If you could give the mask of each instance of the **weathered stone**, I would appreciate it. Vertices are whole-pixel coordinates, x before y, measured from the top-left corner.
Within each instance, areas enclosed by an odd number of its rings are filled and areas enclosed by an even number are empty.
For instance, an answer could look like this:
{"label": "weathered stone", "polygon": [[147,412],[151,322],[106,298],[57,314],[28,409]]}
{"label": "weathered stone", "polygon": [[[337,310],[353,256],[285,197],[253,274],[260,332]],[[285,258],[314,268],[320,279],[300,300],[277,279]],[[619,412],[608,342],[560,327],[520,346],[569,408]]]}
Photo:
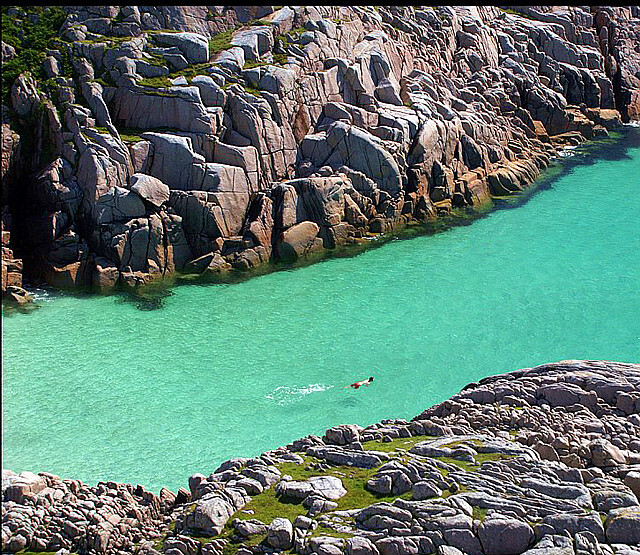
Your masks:
{"label": "weathered stone", "polygon": [[294,261],[300,258],[322,249],[322,240],[317,238],[319,227],[315,222],[306,221],[295,225],[282,233],[279,240],[278,253],[280,259],[287,261]]}
{"label": "weathered stone", "polygon": [[170,195],[169,187],[160,180],[149,175],[137,173],[131,177],[130,184],[131,190],[138,194],[142,199],[157,208],[168,202]]}
{"label": "weathered stone", "polygon": [[618,543],[634,545],[640,543],[640,506],[615,509],[609,512],[605,525],[605,529],[607,541],[611,543]]}
{"label": "weathered stone", "polygon": [[285,518],[275,518],[269,526],[267,536],[267,543],[276,550],[287,550],[291,548],[293,544],[293,528],[291,522]]}
{"label": "weathered stone", "polygon": [[483,550],[486,555],[516,555],[525,552],[532,542],[534,537],[533,529],[526,523],[516,519],[499,515],[492,515],[492,518],[486,518],[480,525],[478,529],[478,536],[482,545]]}

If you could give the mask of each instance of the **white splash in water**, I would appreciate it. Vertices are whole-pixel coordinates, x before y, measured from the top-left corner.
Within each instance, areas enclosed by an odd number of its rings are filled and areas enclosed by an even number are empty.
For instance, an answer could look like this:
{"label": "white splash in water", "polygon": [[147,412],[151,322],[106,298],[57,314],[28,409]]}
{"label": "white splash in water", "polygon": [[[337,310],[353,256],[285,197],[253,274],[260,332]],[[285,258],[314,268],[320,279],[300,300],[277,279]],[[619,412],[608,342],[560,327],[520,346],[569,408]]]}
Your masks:
{"label": "white splash in water", "polygon": [[303,396],[311,394],[325,391],[334,387],[333,385],[328,385],[316,383],[305,386],[279,386],[272,392],[264,396],[268,399],[275,401],[279,405],[283,405],[288,404]]}
{"label": "white splash in water", "polygon": [[577,153],[573,152],[573,151],[578,148],[577,145],[570,145],[564,147],[558,152],[558,156],[563,157],[561,158],[574,156]]}
{"label": "white splash in water", "polygon": [[50,302],[54,300],[50,295],[49,291],[43,288],[33,287],[35,288],[27,287],[28,292],[32,294],[34,298],[34,301],[39,301]]}

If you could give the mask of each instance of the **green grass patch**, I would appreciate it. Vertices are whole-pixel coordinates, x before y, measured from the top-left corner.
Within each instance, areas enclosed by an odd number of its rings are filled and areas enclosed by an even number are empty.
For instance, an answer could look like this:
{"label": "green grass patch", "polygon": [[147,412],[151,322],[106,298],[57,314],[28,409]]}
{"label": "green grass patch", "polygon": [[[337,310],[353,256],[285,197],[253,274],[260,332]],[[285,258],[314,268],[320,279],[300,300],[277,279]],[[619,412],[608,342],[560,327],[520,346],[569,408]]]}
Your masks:
{"label": "green grass patch", "polygon": [[298,27],[300,28],[295,28],[285,33],[281,34],[276,37],[276,41],[278,39],[283,42],[286,47],[289,43],[294,42],[298,38],[300,34],[307,31],[307,29],[303,27]]}
{"label": "green grass patch", "polygon": [[251,69],[256,67],[260,67],[268,65],[268,63],[263,61],[257,60],[246,60],[243,69]]}
{"label": "green grass patch", "polygon": [[121,133],[119,132],[121,140],[124,142],[132,142],[130,143],[143,141],[144,139],[138,135],[132,134],[127,134]]}
{"label": "green grass patch", "polygon": [[216,34],[209,42],[210,56],[214,56],[213,55],[227,49],[231,47],[231,42],[233,35],[234,30],[232,29]]}
{"label": "green grass patch", "polygon": [[[3,103],[10,105],[10,92],[12,84],[19,75],[24,72],[30,72],[35,78],[44,78],[42,63],[46,56],[45,51],[50,48],[54,48],[59,41],[58,33],[66,17],[65,11],[59,6],[44,7],[40,6],[26,6],[20,9],[19,15],[8,15],[9,6],[2,6],[2,40],[15,48],[16,56],[2,64],[1,81]],[[31,22],[27,16],[35,14],[38,18],[36,23]],[[65,65],[63,61],[63,72],[67,77]]]}
{"label": "green grass patch", "polygon": [[189,66],[181,70],[177,71],[171,73],[169,77],[173,78],[183,76],[190,80],[194,77],[198,75],[206,75],[207,71],[212,65],[206,61],[205,63],[195,64]]}
{"label": "green grass patch", "polygon": [[255,88],[248,85],[243,85],[244,90],[248,93],[253,95],[257,97],[262,97],[262,95],[261,91]]}
{"label": "green grass patch", "polygon": [[161,76],[157,77],[145,77],[138,81],[138,85],[148,87],[159,89],[160,88],[165,88],[173,86],[168,77],[166,76]]}
{"label": "green grass patch", "polygon": [[472,515],[473,519],[483,521],[486,517],[488,512],[488,508],[482,508],[477,506],[473,506],[473,511]]}
{"label": "green grass patch", "polygon": [[161,55],[157,54],[146,53],[150,56],[148,57],[143,57],[142,60],[152,65],[160,67],[166,67],[167,63]]}
{"label": "green grass patch", "polygon": [[276,65],[282,65],[288,62],[288,56],[282,53],[278,53],[273,55],[273,63]]}
{"label": "green grass patch", "polygon": [[98,77],[93,80],[101,85],[101,86],[106,87],[112,86],[103,78],[102,77]]}
{"label": "green grass patch", "polygon": [[337,538],[346,539],[353,537],[353,534],[350,533],[340,532],[330,527],[320,524],[311,532],[311,537],[325,536]]}
{"label": "green grass patch", "polygon": [[182,32],[182,31],[170,29],[162,29],[158,30],[145,30],[146,33],[151,35],[155,34],[174,33],[178,33]]}
{"label": "green grass patch", "polygon": [[443,447],[454,448],[459,446],[472,444],[476,447],[480,447],[484,445],[483,440],[474,439],[469,440],[457,440],[444,444],[443,443]]}
{"label": "green grass patch", "polygon": [[431,439],[435,439],[435,436],[413,436],[408,438],[395,438],[388,442],[384,442],[381,440],[374,440],[363,443],[363,448],[366,450],[370,450],[386,452],[392,452],[397,448],[408,450],[412,448],[417,443]]}

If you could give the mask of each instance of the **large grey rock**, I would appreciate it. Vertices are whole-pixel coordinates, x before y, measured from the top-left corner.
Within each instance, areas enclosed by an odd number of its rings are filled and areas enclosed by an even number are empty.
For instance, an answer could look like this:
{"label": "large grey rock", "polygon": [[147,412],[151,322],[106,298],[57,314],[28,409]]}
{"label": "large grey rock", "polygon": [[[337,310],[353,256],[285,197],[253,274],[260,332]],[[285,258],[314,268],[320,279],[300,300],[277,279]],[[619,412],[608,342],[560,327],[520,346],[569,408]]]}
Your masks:
{"label": "large grey rock", "polygon": [[605,528],[607,541],[611,543],[618,543],[634,545],[640,544],[640,506],[636,506],[617,509],[610,511],[605,522]]}
{"label": "large grey rock", "polygon": [[188,62],[193,63],[203,63],[209,61],[209,43],[206,37],[197,33],[183,32],[177,33],[154,33],[153,38],[159,43],[177,47],[182,53]]}
{"label": "large grey rock", "polygon": [[335,476],[318,476],[307,479],[315,492],[330,500],[336,500],[346,495],[347,491],[344,487],[341,479]]}
{"label": "large grey rock", "polygon": [[360,536],[354,536],[346,539],[346,544],[345,551],[346,555],[379,555],[379,552],[374,543],[373,543],[367,538]]}
{"label": "large grey rock", "polygon": [[267,533],[268,529],[267,525],[261,521],[257,519],[248,519],[244,520],[240,519],[235,519],[232,523],[235,529],[241,536],[245,537],[249,537],[255,535],[262,535]]}
{"label": "large grey rock", "polygon": [[486,518],[480,525],[478,529],[478,536],[482,545],[483,550],[486,555],[517,555],[526,551],[534,539],[534,534],[532,529],[527,523],[517,519],[496,514]]}
{"label": "large grey rock", "polygon": [[363,428],[354,424],[343,424],[327,429],[325,433],[324,439],[326,443],[338,445],[347,445],[359,440],[361,432]]}
{"label": "large grey rock", "polygon": [[203,133],[215,133],[220,124],[218,117],[203,105],[198,86],[179,86],[160,90],[144,90],[139,88],[119,87],[113,97],[112,119],[116,125],[140,129],[167,128],[188,132]]}
{"label": "large grey rock", "polygon": [[278,250],[278,254],[281,260],[290,261],[294,261],[300,258],[322,249],[322,240],[317,237],[320,228],[316,223],[308,221],[304,221],[282,232],[279,242]]}
{"label": "large grey rock", "polygon": [[277,550],[283,551],[291,548],[293,544],[293,527],[290,521],[285,518],[275,518],[269,526],[267,536],[267,543],[272,547]]}
{"label": "large grey rock", "polygon": [[220,533],[229,519],[234,513],[245,505],[249,499],[243,489],[238,489],[226,488],[223,494],[215,493],[208,494],[196,502],[196,506],[193,512],[187,515],[186,520],[186,524],[188,528],[210,535],[216,535]]}
{"label": "large grey rock", "polygon": [[146,212],[146,208],[139,195],[126,189],[118,187],[114,187],[111,191],[99,197],[93,209],[93,218],[96,224],[103,224],[112,223],[118,221],[125,221],[144,216]]}
{"label": "large grey rock", "polygon": [[160,180],[149,175],[137,173],[131,177],[130,184],[131,190],[138,194],[142,199],[148,202],[155,207],[158,208],[167,202],[170,196],[170,191],[168,186]]}
{"label": "large grey rock", "polygon": [[400,192],[402,185],[402,178],[400,170],[396,162],[389,152],[382,146],[380,140],[363,130],[338,121],[330,126],[325,136],[319,135],[317,137],[307,136],[301,146],[303,155],[318,167],[328,164],[336,168],[345,165],[355,170],[364,172],[367,176],[377,183],[380,188],[392,194],[396,194]]}
{"label": "large grey rock", "polygon": [[640,500],[640,471],[632,471],[628,472],[624,478],[624,484],[628,486],[633,492],[638,500]]}
{"label": "large grey rock", "polygon": [[313,446],[307,449],[308,455],[323,459],[335,464],[353,466],[361,468],[372,468],[379,465],[383,461],[389,460],[390,456],[386,453],[377,451],[362,451],[351,449],[326,446]]}
{"label": "large grey rock", "polygon": [[258,26],[235,33],[231,41],[232,46],[243,48],[245,59],[250,60],[255,60],[267,52],[270,51],[273,45],[273,35],[269,27],[265,26]]}
{"label": "large grey rock", "polygon": [[576,553],[573,548],[573,543],[570,538],[562,535],[546,535],[532,548],[526,551],[524,555],[573,555]]}
{"label": "large grey rock", "polygon": [[605,537],[604,528],[599,515],[594,512],[585,515],[559,514],[554,514],[548,515],[543,518],[544,525],[550,526],[554,533],[560,535],[566,533],[573,535],[582,532],[588,532],[594,535],[600,541],[604,541]]}
{"label": "large grey rock", "polygon": [[529,488],[534,490],[539,493],[552,497],[560,499],[569,499],[573,500],[580,506],[586,508],[592,508],[591,494],[586,487],[578,484],[553,484],[541,479],[531,478],[526,478],[519,484],[524,488]]}
{"label": "large grey rock", "polygon": [[198,75],[192,78],[191,83],[198,87],[203,104],[208,107],[224,107],[226,100],[226,93],[210,76]]}
{"label": "large grey rock", "polygon": [[22,503],[25,495],[31,493],[38,493],[47,487],[46,479],[29,471],[25,471],[19,474],[12,474],[5,477],[4,472],[2,482],[3,502],[12,501]]}
{"label": "large grey rock", "polygon": [[429,499],[435,497],[439,497],[442,495],[442,491],[434,482],[430,481],[421,481],[413,484],[412,489],[412,499],[418,500],[422,500]]}

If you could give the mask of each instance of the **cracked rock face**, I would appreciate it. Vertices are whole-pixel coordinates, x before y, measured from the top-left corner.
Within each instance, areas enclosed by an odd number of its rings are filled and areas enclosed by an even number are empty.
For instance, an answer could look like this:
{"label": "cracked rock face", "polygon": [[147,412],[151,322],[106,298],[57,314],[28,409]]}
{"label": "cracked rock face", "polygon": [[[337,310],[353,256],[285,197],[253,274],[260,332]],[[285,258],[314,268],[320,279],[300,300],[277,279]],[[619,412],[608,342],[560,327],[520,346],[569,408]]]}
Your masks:
{"label": "cracked rock face", "polygon": [[[3,551],[68,549],[82,553],[168,553],[219,554],[232,548],[244,554],[291,550],[301,554],[382,554],[409,553],[537,555],[548,554],[634,554],[640,550],[640,503],[636,486],[640,467],[640,415],[636,403],[640,398],[640,365],[601,361],[563,361],[483,379],[409,421],[397,419],[367,426],[341,425],[328,429],[323,437],[309,436],[251,459],[230,459],[207,476],[198,473],[189,478],[189,491],[183,488],[176,494],[164,489],[156,496],[139,487],[108,482],[89,487],[42,472],[38,474],[3,471]],[[282,471],[293,466],[300,478],[294,479]]]}
{"label": "cracked rock face", "polygon": [[[495,7],[314,7],[93,6],[68,8],[60,34],[65,44],[47,54],[42,70],[56,85],[46,93],[36,77],[22,74],[10,90],[11,115],[3,123],[3,236],[3,291],[21,284],[20,254],[29,280],[44,280],[59,286],[92,285],[102,291],[107,283],[133,285],[177,271],[219,273],[248,270],[270,262],[299,260],[339,246],[360,243],[416,220],[434,219],[457,208],[485,203],[494,195],[518,194],[529,185],[559,147],[603,134],[640,115],[637,42],[640,14],[637,8],[531,6],[502,10]],[[3,42],[2,61],[11,60],[16,50]],[[20,150],[21,137],[36,137],[32,148]],[[26,194],[13,195],[26,176]],[[550,400],[572,393],[549,391]],[[144,203],[137,203],[123,191],[133,191]],[[216,264],[202,264],[203,255]]]}

